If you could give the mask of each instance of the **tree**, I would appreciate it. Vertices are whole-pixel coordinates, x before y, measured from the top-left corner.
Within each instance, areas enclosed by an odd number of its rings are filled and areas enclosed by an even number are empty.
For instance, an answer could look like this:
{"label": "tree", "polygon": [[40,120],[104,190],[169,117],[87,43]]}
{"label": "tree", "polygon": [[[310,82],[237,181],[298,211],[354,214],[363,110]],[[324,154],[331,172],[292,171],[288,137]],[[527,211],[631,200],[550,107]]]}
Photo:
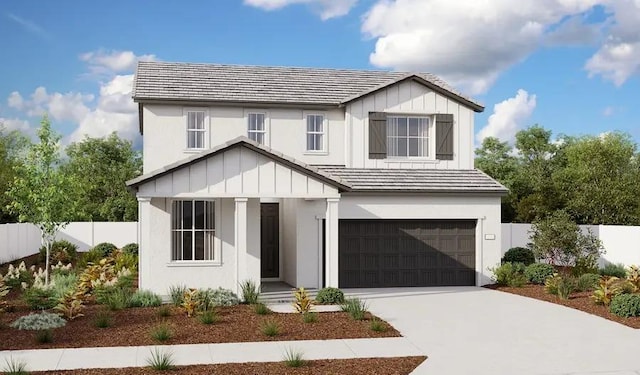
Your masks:
{"label": "tree", "polygon": [[1,123],[0,126],[0,223],[15,222],[18,220],[18,216],[10,212],[7,207],[10,202],[9,197],[5,194],[9,189],[15,175],[14,168],[18,162],[21,154],[28,142],[27,138],[22,135],[19,131],[5,131]]}
{"label": "tree", "polygon": [[13,212],[18,214],[20,221],[34,223],[41,231],[42,241],[46,248],[46,259],[45,282],[48,286],[49,280],[49,263],[51,247],[59,230],[66,226],[75,209],[72,193],[76,186],[75,182],[60,170],[60,136],[53,131],[47,116],[45,115],[37,132],[39,142],[30,145],[25,159],[14,166],[15,177],[12,185],[7,193],[11,200],[9,207]]}
{"label": "tree", "polygon": [[498,138],[492,137],[488,137],[484,139],[480,148],[476,149],[475,167],[497,180],[510,190],[509,194],[502,198],[502,220],[509,223],[515,219],[514,201],[516,198],[512,189],[518,168],[518,161],[514,155],[512,147],[506,142],[500,142]]}
{"label": "tree", "polygon": [[68,146],[66,152],[69,158],[68,163],[63,167],[64,171],[78,181],[80,186],[79,193],[77,197],[80,209],[80,217],[85,220],[102,221],[137,221],[137,201],[134,195],[129,192],[126,186],[126,181],[138,176],[141,172],[142,167],[140,154],[133,149],[131,142],[119,138],[116,134],[112,132],[110,136],[102,138],[88,138]]}

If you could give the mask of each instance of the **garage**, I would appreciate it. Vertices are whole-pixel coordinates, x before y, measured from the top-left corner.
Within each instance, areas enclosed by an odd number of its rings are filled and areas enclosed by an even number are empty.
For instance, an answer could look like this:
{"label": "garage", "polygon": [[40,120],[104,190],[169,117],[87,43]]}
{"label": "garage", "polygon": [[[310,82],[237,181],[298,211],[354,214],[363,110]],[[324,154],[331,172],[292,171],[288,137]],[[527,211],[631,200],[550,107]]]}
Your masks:
{"label": "garage", "polygon": [[475,257],[475,220],[424,220],[340,219],[339,224],[339,287],[344,288],[411,287],[418,286],[471,286],[476,284]]}

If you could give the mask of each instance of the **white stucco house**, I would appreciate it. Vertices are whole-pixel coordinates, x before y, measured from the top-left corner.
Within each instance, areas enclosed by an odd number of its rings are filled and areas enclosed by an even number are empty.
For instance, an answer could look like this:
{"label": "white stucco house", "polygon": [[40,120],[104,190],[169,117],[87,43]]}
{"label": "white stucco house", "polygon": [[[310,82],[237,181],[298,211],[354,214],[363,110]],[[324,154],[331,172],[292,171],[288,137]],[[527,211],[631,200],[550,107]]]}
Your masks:
{"label": "white stucco house", "polygon": [[258,282],[279,281],[295,287],[377,287],[483,285],[491,279],[487,269],[500,261],[500,199],[507,189],[473,167],[474,113],[484,110],[479,103],[458,93],[437,77],[422,73],[155,62],[139,62],[135,76],[133,98],[139,107],[139,124],[143,139],[143,175],[128,182],[139,200],[140,287],[165,295],[171,285],[182,284],[191,287],[221,287],[237,290],[239,282],[250,278]]}

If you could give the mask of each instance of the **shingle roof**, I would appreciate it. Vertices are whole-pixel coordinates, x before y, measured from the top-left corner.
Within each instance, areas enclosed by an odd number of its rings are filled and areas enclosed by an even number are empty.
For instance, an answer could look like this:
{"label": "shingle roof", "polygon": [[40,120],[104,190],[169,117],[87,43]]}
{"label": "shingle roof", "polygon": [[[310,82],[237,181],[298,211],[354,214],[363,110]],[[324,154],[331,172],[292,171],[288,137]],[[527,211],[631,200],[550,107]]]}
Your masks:
{"label": "shingle roof", "polygon": [[479,111],[483,110],[482,105],[456,91],[445,82],[432,74],[365,70],[351,70],[316,68],[254,66],[210,64],[156,62],[139,62],[134,81],[133,97],[136,102],[159,100],[170,100],[225,102],[271,103],[325,105],[340,105],[404,79],[414,79]]}
{"label": "shingle roof", "polygon": [[338,177],[349,184],[354,192],[399,192],[454,193],[465,192],[494,193],[505,194],[509,191],[501,184],[479,170],[455,170],[433,169],[362,169],[322,166],[320,170],[334,177]]}

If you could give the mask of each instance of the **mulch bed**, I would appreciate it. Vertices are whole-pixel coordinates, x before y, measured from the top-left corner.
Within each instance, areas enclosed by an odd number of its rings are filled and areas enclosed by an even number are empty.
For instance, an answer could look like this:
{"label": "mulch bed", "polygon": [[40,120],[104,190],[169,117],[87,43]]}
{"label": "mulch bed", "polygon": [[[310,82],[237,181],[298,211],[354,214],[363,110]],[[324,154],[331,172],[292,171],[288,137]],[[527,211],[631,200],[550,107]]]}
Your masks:
{"label": "mulch bed", "polygon": [[[362,375],[402,375],[409,374],[427,358],[423,356],[413,357],[379,358],[328,360],[319,360],[309,361],[301,368],[290,368],[279,362],[261,363],[250,363],[180,366],[168,371],[162,371],[163,374],[191,374],[195,375],[206,374],[232,375],[237,374],[247,375],[252,374],[275,375],[339,374]],[[149,368],[126,368],[124,369],[88,369],[50,372],[35,372],[31,374],[90,375],[130,374],[131,375],[158,374],[158,372]]]}
{"label": "mulch bed", "polygon": [[627,318],[619,317],[609,312],[609,308],[605,306],[595,304],[591,298],[592,292],[580,292],[571,294],[569,300],[563,300],[556,296],[546,293],[543,285],[526,285],[521,288],[494,285],[488,286],[488,288],[528,297],[553,303],[569,307],[613,321],[636,329],[640,328],[640,317],[633,317]]}
{"label": "mulch bed", "polygon": [[[65,327],[53,330],[53,343],[40,344],[35,341],[34,331],[21,331],[7,326],[17,318],[29,313],[25,306],[17,306],[15,311],[3,314],[0,319],[0,350],[87,347],[156,345],[160,344],[151,337],[150,331],[159,324],[166,321],[170,326],[174,336],[163,344],[224,343],[233,342],[307,340],[357,338],[397,337],[401,334],[386,322],[387,330],[383,332],[375,332],[370,329],[371,314],[367,316],[367,320],[357,321],[350,318],[347,313],[339,312],[319,313],[319,320],[314,323],[304,323],[300,314],[281,314],[273,313],[262,316],[255,313],[252,306],[242,305],[217,308],[220,321],[211,325],[202,324],[197,317],[188,318],[182,309],[172,306],[170,317],[159,317],[158,307],[148,308],[133,308],[112,312],[112,325],[107,328],[97,328],[94,324],[95,315],[106,307],[97,305],[89,305],[84,312],[85,316],[69,322]],[[281,333],[274,337],[268,337],[261,332],[260,327],[264,320],[273,320],[281,327]]]}

